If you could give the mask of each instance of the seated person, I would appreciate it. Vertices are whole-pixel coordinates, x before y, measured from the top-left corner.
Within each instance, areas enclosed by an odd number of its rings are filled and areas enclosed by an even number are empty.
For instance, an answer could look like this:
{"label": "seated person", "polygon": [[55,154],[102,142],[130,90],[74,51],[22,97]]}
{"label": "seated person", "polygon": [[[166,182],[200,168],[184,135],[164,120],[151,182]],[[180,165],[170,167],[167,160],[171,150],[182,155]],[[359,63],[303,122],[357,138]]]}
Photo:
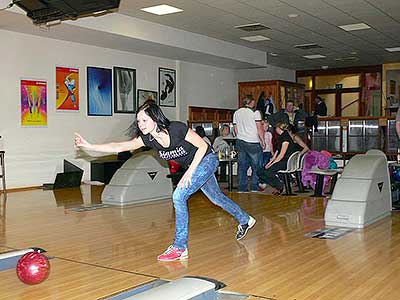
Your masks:
{"label": "seated person", "polygon": [[282,122],[276,122],[275,130],[278,136],[277,139],[276,150],[272,158],[264,168],[260,168],[256,171],[261,183],[259,185],[260,189],[265,189],[267,183],[274,188],[273,193],[275,195],[280,195],[283,191],[283,184],[277,175],[279,170],[285,170],[287,166],[287,162],[291,154],[292,154],[296,151],[294,143],[287,130],[289,124]]}
{"label": "seated person", "polygon": [[[228,143],[223,139],[226,138],[232,137],[230,133],[230,128],[227,124],[223,124],[221,128],[220,129],[220,136],[216,137],[213,144],[213,148],[216,152],[220,152],[224,154],[224,155],[230,151],[230,147]],[[227,162],[225,161],[221,161],[220,164],[220,173],[219,180],[222,181],[226,181],[226,170]]]}
{"label": "seated person", "polygon": [[212,146],[215,151],[217,152],[222,151],[220,152],[225,153],[228,148],[229,151],[229,144],[223,139],[227,138],[232,137],[230,133],[230,129],[229,125],[225,124],[223,124],[220,129],[220,135],[217,137],[216,137]]}

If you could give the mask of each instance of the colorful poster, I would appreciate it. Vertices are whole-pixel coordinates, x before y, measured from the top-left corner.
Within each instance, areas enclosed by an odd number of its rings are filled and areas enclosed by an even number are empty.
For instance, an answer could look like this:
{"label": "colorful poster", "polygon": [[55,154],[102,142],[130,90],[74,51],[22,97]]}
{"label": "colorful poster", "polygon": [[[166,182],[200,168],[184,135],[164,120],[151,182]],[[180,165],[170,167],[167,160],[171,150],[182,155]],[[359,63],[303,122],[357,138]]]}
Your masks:
{"label": "colorful poster", "polygon": [[95,67],[91,67],[87,66],[87,89],[88,111],[88,116],[112,116],[112,70],[110,69]]}
{"label": "colorful poster", "polygon": [[21,80],[21,126],[47,126],[47,82],[39,80]]}
{"label": "colorful poster", "polygon": [[79,110],[79,69],[75,68],[60,67],[56,67],[56,110]]}

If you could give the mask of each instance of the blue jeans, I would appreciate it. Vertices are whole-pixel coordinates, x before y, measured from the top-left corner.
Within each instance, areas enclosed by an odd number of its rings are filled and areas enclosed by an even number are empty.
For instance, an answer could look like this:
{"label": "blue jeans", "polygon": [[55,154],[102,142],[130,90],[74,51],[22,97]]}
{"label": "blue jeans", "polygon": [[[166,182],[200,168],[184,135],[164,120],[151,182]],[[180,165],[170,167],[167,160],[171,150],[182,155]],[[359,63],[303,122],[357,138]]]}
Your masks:
{"label": "blue jeans", "polygon": [[236,143],[238,152],[238,191],[241,192],[247,191],[247,171],[250,166],[252,170],[251,187],[252,191],[258,191],[258,177],[256,173],[257,169],[261,167],[262,159],[262,149],[260,143],[249,143],[238,139]]}
{"label": "blue jeans", "polygon": [[269,162],[272,157],[272,153],[270,152],[263,152],[262,157],[262,162],[261,167],[265,167],[265,165]]}
{"label": "blue jeans", "polygon": [[189,216],[188,213],[188,206],[187,201],[192,194],[201,189],[211,202],[221,207],[230,214],[242,225],[248,223],[249,219],[249,215],[245,212],[234,202],[223,193],[220,188],[214,174],[218,166],[219,161],[218,160],[217,154],[211,153],[204,157],[194,172],[192,178],[192,182],[190,186],[186,188],[181,188],[177,187],[173,193],[173,202],[175,210],[176,224],[174,247],[181,249],[187,249]]}

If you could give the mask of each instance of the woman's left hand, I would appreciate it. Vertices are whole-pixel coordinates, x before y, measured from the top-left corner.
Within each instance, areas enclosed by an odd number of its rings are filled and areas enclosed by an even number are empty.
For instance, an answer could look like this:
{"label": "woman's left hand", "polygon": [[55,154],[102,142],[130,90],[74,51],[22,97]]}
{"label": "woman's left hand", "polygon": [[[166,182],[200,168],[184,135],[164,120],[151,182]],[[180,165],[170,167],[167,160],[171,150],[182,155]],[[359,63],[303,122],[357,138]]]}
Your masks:
{"label": "woman's left hand", "polygon": [[191,185],[192,181],[192,177],[193,173],[192,171],[188,169],[184,174],[180,180],[178,184],[178,188],[184,189],[182,188],[187,188]]}

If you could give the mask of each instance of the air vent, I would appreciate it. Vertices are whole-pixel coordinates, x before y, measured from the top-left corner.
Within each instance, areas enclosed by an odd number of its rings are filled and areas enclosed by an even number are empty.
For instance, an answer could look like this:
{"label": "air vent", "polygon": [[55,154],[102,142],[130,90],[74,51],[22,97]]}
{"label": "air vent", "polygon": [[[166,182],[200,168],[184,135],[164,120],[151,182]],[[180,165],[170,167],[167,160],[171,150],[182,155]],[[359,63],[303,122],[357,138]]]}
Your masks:
{"label": "air vent", "polygon": [[294,47],[299,49],[306,50],[312,49],[323,48],[322,46],[312,43],[313,44],[305,44],[295,45]]}
{"label": "air vent", "polygon": [[248,32],[252,32],[264,30],[269,30],[270,28],[260,23],[254,23],[252,24],[248,24],[235,26],[236,29],[239,29]]}

